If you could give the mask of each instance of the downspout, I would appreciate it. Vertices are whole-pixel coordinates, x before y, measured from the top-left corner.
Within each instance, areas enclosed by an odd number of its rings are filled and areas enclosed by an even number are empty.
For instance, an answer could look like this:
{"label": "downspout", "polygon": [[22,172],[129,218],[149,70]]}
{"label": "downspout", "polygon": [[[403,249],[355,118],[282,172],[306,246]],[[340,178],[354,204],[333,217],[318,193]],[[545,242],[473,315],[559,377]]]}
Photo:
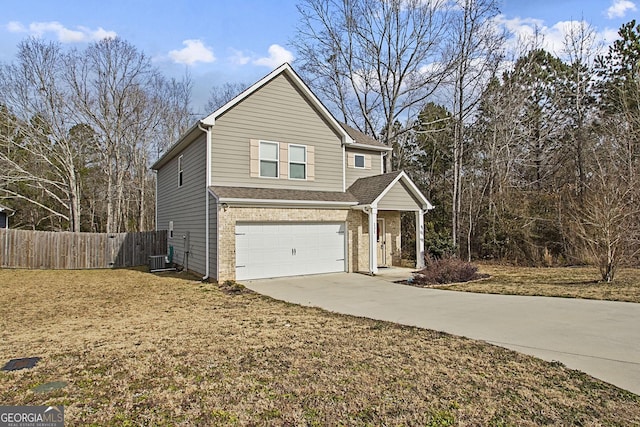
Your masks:
{"label": "downspout", "polygon": [[157,170],[154,170],[155,180],[155,198],[154,196],[155,202],[155,210],[154,217],[155,231],[158,231],[158,179],[158,174]]}
{"label": "downspout", "polygon": [[198,122],[198,127],[200,130],[206,133],[206,178],[205,182],[206,184],[205,191],[206,195],[205,200],[206,205],[205,208],[205,276],[200,280],[208,282],[210,274],[210,213],[209,188],[211,184],[211,127],[210,125],[205,128],[202,127],[202,122]]}
{"label": "downspout", "polygon": [[342,193],[346,192],[346,170],[345,157],[346,159],[345,146],[343,142],[342,147],[342,189],[343,187]]}

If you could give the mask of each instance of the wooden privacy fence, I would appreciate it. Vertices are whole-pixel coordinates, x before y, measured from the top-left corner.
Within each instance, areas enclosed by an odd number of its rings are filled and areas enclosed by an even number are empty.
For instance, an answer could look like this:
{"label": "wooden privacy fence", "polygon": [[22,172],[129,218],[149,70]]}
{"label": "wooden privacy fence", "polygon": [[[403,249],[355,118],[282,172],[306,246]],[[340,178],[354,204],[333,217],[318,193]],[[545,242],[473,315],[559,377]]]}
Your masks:
{"label": "wooden privacy fence", "polygon": [[4,229],[0,229],[0,267],[11,268],[46,269],[84,269],[126,267],[144,265],[149,262],[149,256],[167,254],[167,231],[162,231],[131,233],[88,233],[54,232]]}

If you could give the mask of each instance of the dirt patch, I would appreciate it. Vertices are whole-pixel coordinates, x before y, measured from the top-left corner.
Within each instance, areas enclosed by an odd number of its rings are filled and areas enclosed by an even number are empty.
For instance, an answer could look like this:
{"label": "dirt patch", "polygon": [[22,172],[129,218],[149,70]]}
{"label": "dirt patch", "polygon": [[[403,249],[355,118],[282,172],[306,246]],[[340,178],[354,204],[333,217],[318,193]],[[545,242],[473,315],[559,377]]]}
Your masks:
{"label": "dirt patch", "polygon": [[[279,302],[251,293],[224,293],[217,283],[203,283],[183,274],[156,275],[130,270],[74,271],[22,271],[0,270],[0,361],[37,354],[42,360],[32,369],[0,373],[0,400],[5,405],[64,405],[67,425],[500,425],[637,425],[640,421],[640,397],[570,369],[487,344],[432,331],[330,313]],[[45,393],[33,393],[35,387],[54,382],[66,382],[66,387]]]}

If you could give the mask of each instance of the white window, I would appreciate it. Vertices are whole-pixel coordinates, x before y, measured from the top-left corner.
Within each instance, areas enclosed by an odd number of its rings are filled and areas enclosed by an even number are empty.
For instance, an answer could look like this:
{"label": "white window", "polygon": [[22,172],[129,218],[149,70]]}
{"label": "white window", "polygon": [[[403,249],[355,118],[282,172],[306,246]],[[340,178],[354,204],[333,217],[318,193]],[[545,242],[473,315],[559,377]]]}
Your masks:
{"label": "white window", "polygon": [[260,141],[259,153],[260,163],[260,177],[266,177],[277,178],[279,174],[278,166],[279,162],[279,144],[276,142],[270,142]]}
{"label": "white window", "polygon": [[355,154],[354,157],[354,167],[357,168],[365,168],[365,155],[359,154]]}
{"label": "white window", "polygon": [[307,146],[295,145],[289,144],[289,179],[301,179],[303,180],[307,178]]}
{"label": "white window", "polygon": [[178,158],[178,187],[181,187],[183,184],[183,155],[180,155]]}

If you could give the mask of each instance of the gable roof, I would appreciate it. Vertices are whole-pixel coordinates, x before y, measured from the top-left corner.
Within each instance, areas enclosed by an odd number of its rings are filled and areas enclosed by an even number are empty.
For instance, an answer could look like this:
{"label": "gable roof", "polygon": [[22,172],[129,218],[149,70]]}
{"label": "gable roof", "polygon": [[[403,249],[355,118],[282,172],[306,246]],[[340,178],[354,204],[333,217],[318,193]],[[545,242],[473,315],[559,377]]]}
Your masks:
{"label": "gable roof", "polygon": [[197,122],[182,135],[178,141],[174,144],[150,167],[156,171],[196,139],[199,133],[205,131],[204,127],[214,126],[216,119],[231,109],[281,74],[288,76],[298,90],[303,94],[337,134],[341,137],[343,144],[357,148],[379,151],[391,151],[392,149],[369,136],[345,124],[338,122],[335,118],[288,63],[284,63],[209,115]]}
{"label": "gable roof", "polygon": [[0,206],[0,212],[6,211],[10,212],[14,212],[14,210],[5,206],[1,205]]}
{"label": "gable roof", "polygon": [[358,179],[351,185],[347,191],[353,195],[358,201],[359,205],[366,205],[375,206],[387,193],[390,189],[401,180],[415,199],[421,203],[420,207],[424,210],[429,210],[434,208],[431,204],[406,174],[404,171],[395,171],[389,173],[362,178]]}
{"label": "gable roof", "polygon": [[243,100],[280,75],[283,74],[290,78],[294,85],[300,92],[304,94],[321,115],[329,124],[342,138],[342,142],[346,144],[353,143],[353,139],[349,134],[322,103],[294,70],[289,63],[284,63],[248,88],[221,107],[201,120],[202,125],[213,126],[216,119],[232,108]]}
{"label": "gable roof", "polygon": [[349,145],[360,148],[365,149],[374,149],[377,151],[390,151],[393,149],[378,141],[372,137],[342,122],[339,123],[351,137],[354,143]]}

